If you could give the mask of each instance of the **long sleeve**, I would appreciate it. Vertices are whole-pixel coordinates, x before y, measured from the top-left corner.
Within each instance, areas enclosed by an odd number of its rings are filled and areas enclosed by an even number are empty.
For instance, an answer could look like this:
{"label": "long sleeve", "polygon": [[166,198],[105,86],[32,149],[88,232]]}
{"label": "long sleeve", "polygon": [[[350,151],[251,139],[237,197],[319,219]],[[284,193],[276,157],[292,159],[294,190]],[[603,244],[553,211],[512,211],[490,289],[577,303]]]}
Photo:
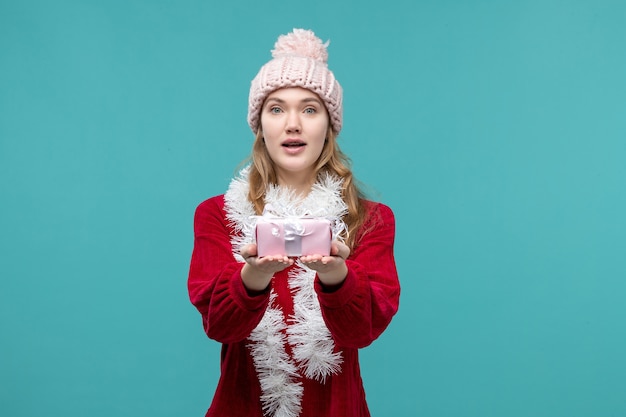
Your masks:
{"label": "long sleeve", "polygon": [[191,302],[201,314],[205,331],[210,338],[222,343],[233,343],[245,339],[261,320],[269,300],[269,292],[253,296],[248,293],[241,280],[241,269],[243,264],[237,261],[232,254],[231,237],[232,230],[229,226],[224,211],[224,196],[216,196],[200,204],[196,210],[194,218],[194,245],[188,279],[188,289]]}
{"label": "long sleeve", "polygon": [[382,204],[369,203],[369,216],[363,228],[365,232],[358,246],[346,261],[348,273],[342,286],[333,292],[325,292],[318,278],[316,282],[316,290],[321,307],[323,317],[337,345],[346,348],[362,348],[372,343],[386,329],[399,307],[400,287],[393,252],[395,233],[395,221],[393,213],[390,208]]}

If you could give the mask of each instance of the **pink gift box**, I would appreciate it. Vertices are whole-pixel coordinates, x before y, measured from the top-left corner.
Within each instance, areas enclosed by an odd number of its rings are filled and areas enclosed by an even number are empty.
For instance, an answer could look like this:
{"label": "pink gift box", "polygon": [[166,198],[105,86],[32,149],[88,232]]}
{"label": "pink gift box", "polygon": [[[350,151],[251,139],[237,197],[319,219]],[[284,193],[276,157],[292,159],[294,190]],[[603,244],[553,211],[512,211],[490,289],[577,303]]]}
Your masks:
{"label": "pink gift box", "polygon": [[283,218],[259,217],[256,226],[256,236],[258,257],[273,255],[300,256],[317,254],[325,256],[329,255],[330,251],[332,234],[330,221],[322,218]]}

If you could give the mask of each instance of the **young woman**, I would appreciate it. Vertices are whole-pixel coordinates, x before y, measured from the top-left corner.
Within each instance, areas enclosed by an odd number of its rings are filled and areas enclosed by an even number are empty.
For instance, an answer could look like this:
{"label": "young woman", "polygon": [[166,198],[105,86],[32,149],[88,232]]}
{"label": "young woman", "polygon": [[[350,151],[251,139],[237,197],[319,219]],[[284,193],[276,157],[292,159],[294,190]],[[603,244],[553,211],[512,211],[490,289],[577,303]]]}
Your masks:
{"label": "young woman", "polygon": [[[356,185],[346,157],[340,150],[336,140],[342,126],[342,89],[327,66],[327,46],[309,30],[295,29],[291,34],[280,36],[272,53],[273,59],[264,65],[252,82],[249,99],[248,122],[256,136],[250,163],[232,181],[226,193],[206,200],[197,207],[194,222],[194,245],[188,282],[190,301],[200,311],[207,336],[222,343],[221,374],[213,400],[206,416],[233,417],[369,417],[359,368],[358,349],[369,345],[385,330],[398,308],[400,290],[393,252],[395,225],[393,213],[388,207],[365,199]],[[338,225],[329,255],[314,254],[293,258],[280,254],[258,257],[254,233],[255,218],[266,210],[277,216],[307,216],[325,217]]]}

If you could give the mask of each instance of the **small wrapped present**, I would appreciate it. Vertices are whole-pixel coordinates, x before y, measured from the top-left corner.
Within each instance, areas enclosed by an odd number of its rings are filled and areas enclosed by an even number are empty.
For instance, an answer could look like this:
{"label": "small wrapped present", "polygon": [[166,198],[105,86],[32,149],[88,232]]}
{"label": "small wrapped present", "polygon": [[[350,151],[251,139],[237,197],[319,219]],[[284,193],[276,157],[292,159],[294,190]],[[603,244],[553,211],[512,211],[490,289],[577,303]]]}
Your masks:
{"label": "small wrapped present", "polygon": [[332,236],[331,223],[328,219],[320,218],[292,217],[280,218],[261,216],[257,218],[256,229],[256,237],[258,256],[283,255],[292,257],[317,254],[325,256],[330,254]]}

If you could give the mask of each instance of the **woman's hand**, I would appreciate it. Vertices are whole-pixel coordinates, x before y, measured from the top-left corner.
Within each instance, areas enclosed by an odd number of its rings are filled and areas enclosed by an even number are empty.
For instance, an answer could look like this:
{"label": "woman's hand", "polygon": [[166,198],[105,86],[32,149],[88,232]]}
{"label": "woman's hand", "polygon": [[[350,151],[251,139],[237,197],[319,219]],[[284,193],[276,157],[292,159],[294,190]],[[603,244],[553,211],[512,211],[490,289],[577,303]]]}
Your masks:
{"label": "woman's hand", "polygon": [[257,257],[257,244],[249,244],[241,247],[240,254],[244,259],[246,263],[241,271],[242,280],[246,288],[253,291],[262,291],[267,288],[274,274],[294,264],[295,261],[287,256],[281,255]]}
{"label": "woman's hand", "polygon": [[331,247],[330,256],[314,255],[308,255],[300,257],[300,261],[309,268],[316,271],[318,276],[323,284],[327,286],[333,286],[341,284],[345,279],[347,275],[347,268],[345,261],[350,254],[350,250],[348,246],[341,242],[337,241],[333,241]]}

